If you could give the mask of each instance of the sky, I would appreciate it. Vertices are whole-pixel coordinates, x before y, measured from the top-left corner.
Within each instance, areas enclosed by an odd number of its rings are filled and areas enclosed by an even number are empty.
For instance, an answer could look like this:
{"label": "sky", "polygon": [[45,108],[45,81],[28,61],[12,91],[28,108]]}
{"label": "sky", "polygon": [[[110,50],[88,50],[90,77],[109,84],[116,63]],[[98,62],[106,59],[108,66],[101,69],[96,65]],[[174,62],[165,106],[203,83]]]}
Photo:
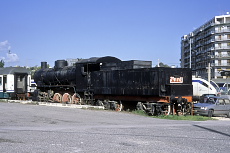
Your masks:
{"label": "sky", "polygon": [[215,16],[223,15],[230,11],[230,0],[133,0],[19,0],[0,0],[0,60],[4,60],[5,66],[40,66],[41,62],[46,61],[50,66],[54,66],[55,60],[113,56],[125,61],[128,60],[141,60],[152,61],[154,67],[159,61],[170,66],[173,65],[180,66],[181,47],[180,45],[182,36],[188,34]]}

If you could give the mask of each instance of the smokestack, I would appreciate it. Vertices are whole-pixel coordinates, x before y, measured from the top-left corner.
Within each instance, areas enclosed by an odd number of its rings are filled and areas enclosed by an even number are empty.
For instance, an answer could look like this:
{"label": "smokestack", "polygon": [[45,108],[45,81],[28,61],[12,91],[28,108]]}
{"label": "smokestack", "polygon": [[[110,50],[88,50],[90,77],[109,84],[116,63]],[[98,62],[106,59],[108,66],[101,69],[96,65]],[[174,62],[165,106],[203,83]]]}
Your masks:
{"label": "smokestack", "polygon": [[55,61],[55,66],[54,67],[55,69],[59,69],[64,67],[67,66],[67,61],[65,60],[59,60]]}
{"label": "smokestack", "polygon": [[46,69],[47,67],[47,62],[41,62],[41,69]]}

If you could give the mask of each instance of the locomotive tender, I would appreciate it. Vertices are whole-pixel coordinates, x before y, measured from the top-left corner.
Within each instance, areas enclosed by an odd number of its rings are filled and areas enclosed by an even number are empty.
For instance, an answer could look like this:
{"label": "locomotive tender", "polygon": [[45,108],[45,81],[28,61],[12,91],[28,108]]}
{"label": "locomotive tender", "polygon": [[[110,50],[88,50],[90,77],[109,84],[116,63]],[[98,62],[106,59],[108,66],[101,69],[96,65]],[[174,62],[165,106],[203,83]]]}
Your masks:
{"label": "locomotive tender", "polygon": [[101,105],[108,109],[116,109],[116,110],[136,108],[145,110],[149,114],[156,115],[168,112],[173,112],[174,108],[178,112],[179,110],[191,113],[191,105],[193,92],[192,81],[192,73],[190,69],[184,68],[174,68],[158,67],[152,68],[152,61],[146,61],[133,60],[129,61],[122,61],[115,57],[108,56],[104,57],[95,57],[87,59],[82,59],[76,62],[75,66],[67,66],[67,61],[63,60],[56,60],[54,68],[47,68],[47,62],[41,62],[41,69],[35,72],[34,79],[37,84],[37,89],[34,94],[33,100],[40,101],[47,101],[64,103],[81,104]]}

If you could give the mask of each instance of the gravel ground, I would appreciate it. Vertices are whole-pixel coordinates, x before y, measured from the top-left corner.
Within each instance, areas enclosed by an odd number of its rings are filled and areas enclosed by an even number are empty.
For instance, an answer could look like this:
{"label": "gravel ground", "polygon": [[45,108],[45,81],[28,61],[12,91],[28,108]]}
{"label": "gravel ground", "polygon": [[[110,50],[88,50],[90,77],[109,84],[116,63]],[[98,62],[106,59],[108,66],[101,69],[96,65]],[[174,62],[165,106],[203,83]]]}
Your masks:
{"label": "gravel ground", "polygon": [[183,121],[165,120],[148,117],[140,116],[132,114],[120,112],[97,110],[80,109],[69,107],[52,107],[37,105],[33,105],[17,103],[0,103],[0,148],[1,152],[12,153],[22,152],[35,153],[46,152],[53,153],[92,152],[98,153],[105,152],[111,153],[118,152],[131,152],[144,153],[148,152],[167,153],[174,153],[215,152],[228,153],[230,149],[230,124],[229,120],[192,121]]}

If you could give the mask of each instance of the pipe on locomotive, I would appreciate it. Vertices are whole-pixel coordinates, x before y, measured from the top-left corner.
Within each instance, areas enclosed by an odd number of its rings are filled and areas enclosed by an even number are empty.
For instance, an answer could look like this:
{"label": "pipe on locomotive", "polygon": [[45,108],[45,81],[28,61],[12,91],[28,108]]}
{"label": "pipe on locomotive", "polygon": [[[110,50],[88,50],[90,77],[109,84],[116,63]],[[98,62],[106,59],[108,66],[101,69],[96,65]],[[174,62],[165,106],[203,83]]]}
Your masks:
{"label": "pipe on locomotive", "polygon": [[47,62],[41,62],[41,69],[46,69],[47,67]]}

